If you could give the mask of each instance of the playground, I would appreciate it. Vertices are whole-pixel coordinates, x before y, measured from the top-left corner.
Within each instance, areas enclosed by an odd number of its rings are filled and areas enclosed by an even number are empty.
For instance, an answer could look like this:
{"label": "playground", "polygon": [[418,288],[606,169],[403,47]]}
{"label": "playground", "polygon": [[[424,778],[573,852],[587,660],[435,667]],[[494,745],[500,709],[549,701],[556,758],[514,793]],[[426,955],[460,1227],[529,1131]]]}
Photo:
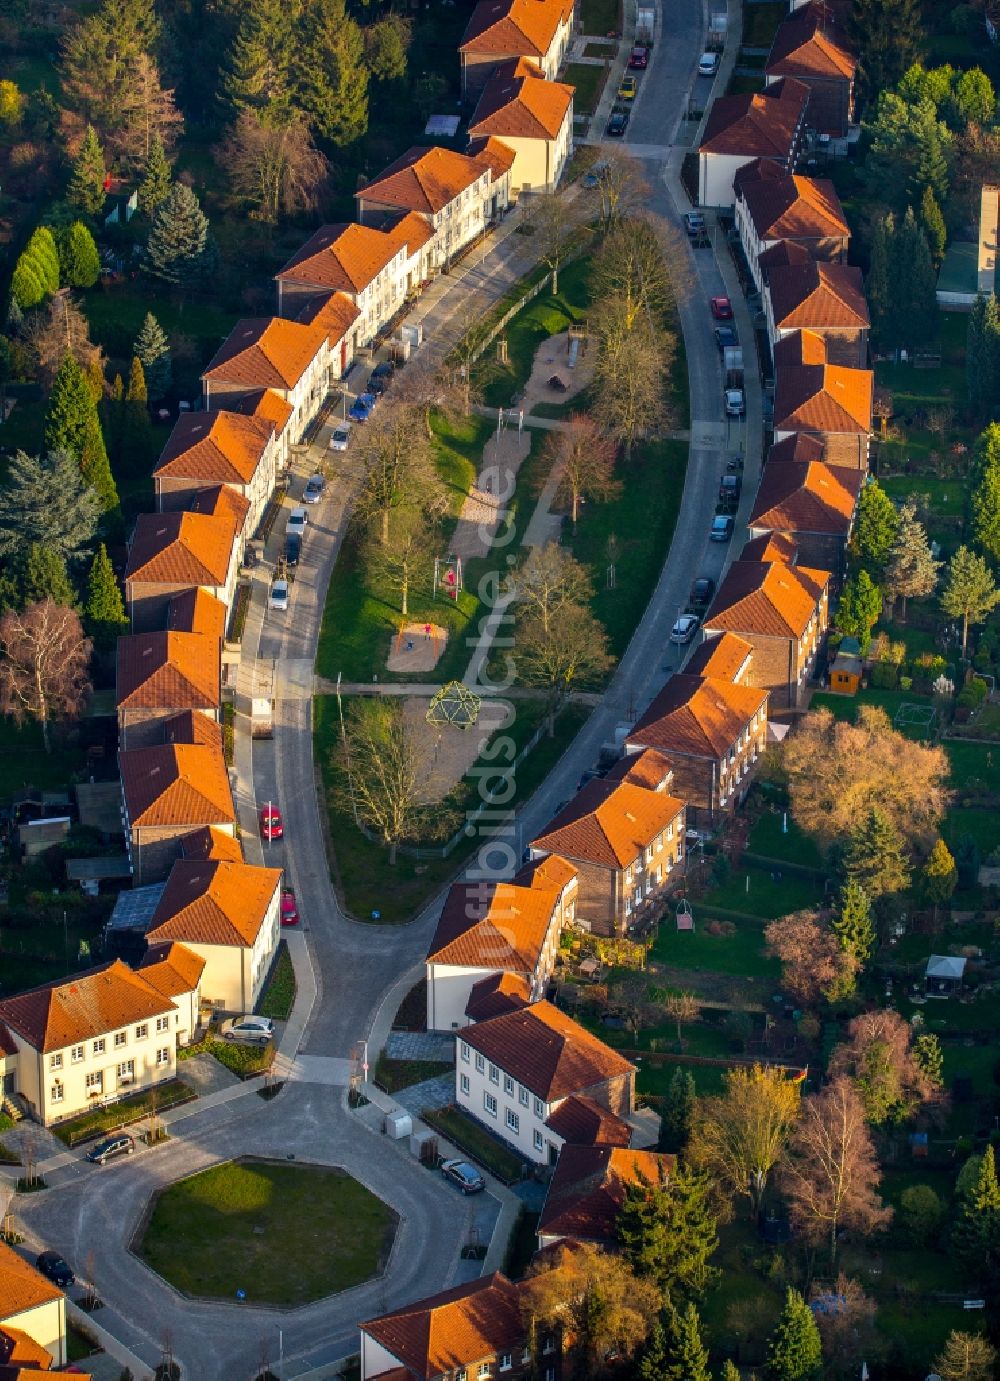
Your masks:
{"label": "playground", "polygon": [[519,407],[529,414],[538,403],[565,403],[586,389],[593,380],[597,359],[596,346],[587,339],[585,328],[577,327],[548,338],[538,347]]}
{"label": "playground", "polygon": [[438,624],[422,622],[411,622],[404,625],[392,640],[387,661],[387,670],[397,673],[420,673],[432,671],[447,647],[448,631]]}
{"label": "playground", "polygon": [[[419,757],[422,804],[442,801],[469,771],[492,736],[509,724],[515,711],[508,702],[497,700],[481,701],[474,723],[465,728],[446,722],[429,723],[427,717],[432,701],[422,697],[410,697],[404,703],[404,715]],[[498,775],[507,764],[502,754],[498,759]]]}

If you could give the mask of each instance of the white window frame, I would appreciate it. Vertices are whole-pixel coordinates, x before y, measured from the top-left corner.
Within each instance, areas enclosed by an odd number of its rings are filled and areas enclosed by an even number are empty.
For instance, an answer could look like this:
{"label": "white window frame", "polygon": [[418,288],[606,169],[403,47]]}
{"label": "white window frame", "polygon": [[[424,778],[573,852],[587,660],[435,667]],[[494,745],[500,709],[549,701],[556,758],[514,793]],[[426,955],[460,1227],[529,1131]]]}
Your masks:
{"label": "white window frame", "polygon": [[465,1074],[460,1074],[460,1089],[461,1093],[468,1095],[470,1091],[470,1083],[469,1076]]}
{"label": "white window frame", "polygon": [[537,1118],[544,1118],[544,1105],[541,1099],[536,1096],[534,1099],[534,1103],[533,1107],[534,1113]]}
{"label": "white window frame", "polygon": [[530,1095],[528,1089],[523,1085],[519,1084],[518,1089],[518,1099],[520,1104],[525,1107],[528,1107],[530,1103]]}
{"label": "white window frame", "polygon": [[49,1061],[49,1066],[50,1070],[60,1070],[63,1066],[63,1056],[61,1052],[50,1054]]}
{"label": "white window frame", "polygon": [[542,1132],[535,1128],[533,1135],[533,1144],[535,1149],[539,1151],[544,1150],[544,1138]]}
{"label": "white window frame", "polygon": [[516,1135],[519,1135],[519,1116],[513,1109],[508,1107],[505,1111],[505,1126]]}
{"label": "white window frame", "polygon": [[504,1072],[503,1081],[503,1085],[504,1093],[513,1097],[514,1091],[514,1079],[509,1075]]}
{"label": "white window frame", "polygon": [[127,1031],[119,1031],[114,1033],[113,1042],[114,1048],[117,1049],[123,1048],[127,1043]]}
{"label": "white window frame", "polygon": [[161,1016],[156,1019],[156,1024],[155,1028],[157,1032],[163,1032],[169,1029],[169,1016]]}
{"label": "white window frame", "polygon": [[97,1089],[103,1092],[103,1071],[91,1071],[85,1075],[85,1088],[88,1092],[93,1089]]}
{"label": "white window frame", "polygon": [[477,1072],[482,1073],[485,1071],[485,1058],[481,1053],[477,1053],[475,1059],[475,1067]]}
{"label": "white window frame", "polygon": [[79,1063],[85,1060],[85,1048],[82,1044],[73,1047],[71,1053],[71,1063]]}
{"label": "white window frame", "polygon": [[106,1038],[100,1038],[93,1041],[93,1053],[95,1056],[105,1053],[106,1045]]}
{"label": "white window frame", "polygon": [[135,1027],[135,1040],[143,1040],[147,1038],[148,1034],[148,1023],[143,1023]]}
{"label": "white window frame", "polygon": [[467,1043],[463,1041],[460,1041],[460,1052],[462,1061],[468,1063],[470,1060],[470,1049]]}
{"label": "white window frame", "polygon": [[120,1063],[116,1066],[116,1076],[119,1081],[128,1080],[134,1080],[135,1076],[135,1060],[128,1060]]}
{"label": "white window frame", "polygon": [[156,1063],[157,1067],[169,1066],[170,1060],[170,1047],[164,1047],[157,1050],[156,1055]]}
{"label": "white window frame", "polygon": [[483,1099],[483,1106],[487,1114],[494,1118],[497,1118],[497,1098],[486,1090],[484,1090]]}
{"label": "white window frame", "polygon": [[52,1084],[50,1091],[50,1103],[60,1103],[64,1101],[65,1093],[64,1086],[61,1081],[57,1080]]}
{"label": "white window frame", "polygon": [[499,1086],[499,1067],[491,1062],[489,1065],[489,1082],[494,1085]]}

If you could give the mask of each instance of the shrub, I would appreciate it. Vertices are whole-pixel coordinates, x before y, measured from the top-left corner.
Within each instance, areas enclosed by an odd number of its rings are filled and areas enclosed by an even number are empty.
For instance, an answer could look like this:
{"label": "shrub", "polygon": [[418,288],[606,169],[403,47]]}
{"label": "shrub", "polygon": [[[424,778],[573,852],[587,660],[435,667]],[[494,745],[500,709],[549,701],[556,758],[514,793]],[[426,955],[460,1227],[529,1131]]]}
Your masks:
{"label": "shrub", "polygon": [[876,689],[894,689],[898,686],[899,676],[897,666],[890,663],[880,661],[873,665],[870,675],[870,685]]}
{"label": "shrub", "polygon": [[986,682],[978,677],[973,677],[963,686],[956,699],[957,707],[975,709],[982,705],[988,695],[988,688]]}
{"label": "shrub", "polygon": [[928,1185],[916,1184],[904,1189],[900,1199],[900,1224],[912,1242],[918,1246],[924,1245],[938,1232],[945,1218],[945,1206],[938,1194]]}

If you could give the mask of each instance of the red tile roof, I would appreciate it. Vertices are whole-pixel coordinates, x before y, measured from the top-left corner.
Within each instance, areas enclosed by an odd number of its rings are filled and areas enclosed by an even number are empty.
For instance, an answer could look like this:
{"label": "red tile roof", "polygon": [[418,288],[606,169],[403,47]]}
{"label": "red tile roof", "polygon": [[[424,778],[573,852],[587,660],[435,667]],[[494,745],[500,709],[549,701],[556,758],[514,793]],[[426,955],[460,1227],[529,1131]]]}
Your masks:
{"label": "red tile roof", "polygon": [[519,974],[504,972],[490,975],[473,984],[464,1014],[473,1022],[481,1022],[528,1005],[531,999],[531,992],[527,981]]}
{"label": "red tile roof", "polygon": [[764,562],[737,560],[731,564],[705,620],[706,629],[798,639],[803,635],[830,581],[830,573],[803,567],[792,567],[779,562]]}
{"label": "red tile roof", "polygon": [[717,761],[732,749],[756,713],[767,706],[768,692],[722,679],[703,677],[683,673],[672,676],[628,735],[628,743],[655,748],[668,755],[680,755]]}
{"label": "red tile roof", "polygon": [[538,859],[531,859],[519,869],[513,880],[519,886],[539,887],[553,890],[559,893],[573,890],[578,877],[577,869],[566,860],[555,854],[548,854]]}
{"label": "red tile roof", "polygon": [[871,430],[873,375],[870,370],[850,369],[833,365],[805,365],[781,368],[777,371],[773,421],[774,431],[806,430],[815,432],[865,434]]}
{"label": "red tile roof", "polygon": [[203,373],[202,378],[211,382],[215,380],[256,388],[293,389],[318,356],[326,347],[326,333],[319,328],[276,318],[258,318],[239,321]]}
{"label": "red tile roof", "polygon": [[215,826],[204,826],[184,836],[181,842],[182,854],[185,859],[197,861],[216,860],[242,863],[244,859],[240,842],[231,834]]}
{"label": "red tile roof", "polygon": [[227,606],[215,596],[200,588],[195,587],[181,592],[169,601],[167,624],[170,631],[205,634],[221,641],[224,635],[227,616]]}
{"label": "red tile roof", "polygon": [[412,256],[433,238],[434,230],[425,218],[415,211],[406,211],[393,224],[384,226],[384,232],[389,240],[398,247],[405,246],[408,258]]}
{"label": "red tile roof", "polygon": [[226,411],[182,414],[175,425],[154,469],[154,477],[171,476],[211,483],[245,485],[250,483],[265,454],[273,433],[273,426],[263,418]]}
{"label": "red tile roof", "polygon": [[670,795],[626,781],[596,779],[586,784],[532,843],[532,847],[557,853],[571,860],[578,859],[616,870],[629,866],[642,852],[684,810],[684,802]]}
{"label": "red tile roof", "polygon": [[629,1147],[633,1130],[626,1121],[585,1095],[572,1095],[559,1104],[544,1124],[565,1142],[577,1146],[604,1146]]}
{"label": "red tile roof", "polygon": [[0,1320],[9,1319],[38,1306],[62,1299],[62,1291],[48,1280],[4,1242],[0,1241]]}
{"label": "red tile roof", "polygon": [[186,511],[211,516],[221,516],[230,520],[235,533],[242,533],[250,507],[250,502],[244,494],[226,484],[217,484],[199,490],[186,501]]}
{"label": "red tile roof", "polygon": [[760,240],[847,238],[851,233],[832,181],[787,174],[770,160],[763,158],[739,170],[734,180],[737,195],[744,200],[751,221]]}
{"label": "red tile roof", "polygon": [[735,155],[750,158],[760,157],[787,160],[794,149],[796,137],[810,93],[807,86],[791,78],[784,78],[760,92],[718,97],[712,105],[699,151],[703,154]]}
{"label": "red tile roof", "polygon": [[214,717],[199,710],[188,710],[161,720],[163,743],[181,743],[200,744],[221,750],[223,746],[222,727]]}
{"label": "red tile roof", "polygon": [[439,146],[411,148],[355,194],[359,201],[391,205],[428,215],[436,214],[482,177],[485,166],[478,160]]}
{"label": "red tile roof", "polygon": [[226,583],[234,541],[234,527],[231,519],[224,516],[176,512],[139,515],[129,549],[125,579],[157,584],[175,584],[220,587]]}
{"label": "red tile roof", "polygon": [[673,775],[672,763],[656,749],[648,748],[638,753],[629,755],[619,759],[606,774],[604,780],[609,783],[625,782],[643,787],[653,792],[668,789]]}
{"label": "red tile roof", "polygon": [[807,264],[770,268],[767,281],[775,325],[782,329],[806,328],[819,329],[853,328],[866,329],[871,325],[861,270],[849,265],[811,261]]}
{"label": "red tile roof", "polygon": [[828,360],[827,342],[824,336],[813,330],[795,330],[777,341],[773,347],[773,357],[776,370],[807,365],[825,365]]}
{"label": "red tile roof", "polygon": [[27,1333],[14,1327],[0,1327],[0,1363],[4,1369],[0,1373],[1,1378],[4,1371],[24,1369],[24,1373],[36,1378],[39,1372],[49,1372],[52,1365],[52,1357],[46,1349]]}
{"label": "red tile roof", "polygon": [[225,410],[247,416],[259,418],[272,425],[276,434],[280,437],[293,412],[291,404],[273,389],[256,389],[238,397],[231,395],[220,395],[210,401],[213,407],[218,407],[224,402]]}
{"label": "red tile roof", "polygon": [[740,556],[740,560],[764,562],[781,562],[794,565],[797,559],[798,549],[797,543],[785,533],[769,532],[747,541],[744,545]]}
{"label": "red tile roof", "polygon": [[625,1199],[626,1186],[646,1182],[658,1185],[662,1174],[668,1178],[675,1165],[675,1156],[608,1146],[582,1146],[566,1145],[561,1152],[537,1227],[539,1236],[563,1237],[611,1245],[617,1242],[617,1218]]}
{"label": "red tile roof", "polygon": [[360,1324],[361,1330],[402,1363],[418,1381],[432,1381],[502,1351],[513,1351],[524,1342],[526,1330],[521,1318],[518,1288],[497,1271],[490,1275],[457,1286]]}
{"label": "red tile roof", "polygon": [[541,1001],[511,1013],[463,1029],[460,1038],[546,1102],[556,1102],[574,1093],[585,1091],[614,1077],[635,1071],[632,1064],[547,1001]]}
{"label": "red tile roof", "polygon": [[773,462],[782,463],[792,461],[807,462],[824,460],[825,450],[822,438],[805,433],[795,433],[770,446],[766,460],[767,465]]}
{"label": "red tile roof", "polygon": [[758,267],[763,271],[766,278],[769,271],[775,267],[807,264],[811,262],[812,256],[806,247],[794,240],[779,240],[760,253],[757,260]]}
{"label": "red tile roof", "polygon": [[199,633],[156,631],[145,633],[120,636],[117,647],[117,705],[119,709],[215,709],[220,702],[220,668],[218,639]]}
{"label": "red tile roof", "polygon": [[209,945],[253,947],[281,882],[281,869],[255,867],[242,863],[180,860],[173,865],[163,894],[154,913],[147,935],[150,944],[170,940]]}
{"label": "red tile roof", "polygon": [[864,476],[862,472],[841,467],[834,469],[821,462],[804,463],[777,463],[769,461],[764,468],[756,500],[749,522],[750,528],[764,528],[782,532],[830,534],[846,538],[849,533]]}
{"label": "red tile roof", "polygon": [[352,223],[321,226],[277,274],[277,279],[353,294],[359,293],[369,286],[395,257],[401,246],[381,230]]}
{"label": "red tile roof", "polygon": [[841,78],[848,82],[853,80],[857,64],[844,33],[832,21],[832,16],[824,4],[810,3],[795,10],[782,21],[775,35],[765,69],[768,76],[808,78]]}
{"label": "red tile roof", "polygon": [[458,882],[449,889],[427,957],[430,963],[477,968],[493,968],[526,974],[533,974],[557,910],[559,892],[538,887],[526,887],[504,882],[487,884]]}
{"label": "red tile roof", "polygon": [[129,822],[134,827],[188,825],[194,828],[201,825],[234,823],[235,815],[227,770],[221,751],[200,745],[175,744],[124,751],[118,755]]}
{"label": "red tile roof", "polygon": [[694,651],[685,666],[685,673],[692,676],[703,676],[735,682],[741,681],[752,658],[753,652],[752,645],[734,634],[726,632],[722,636],[704,641]]}
{"label": "red tile roof", "polygon": [[[0,1001],[0,1018],[33,1048],[44,1053],[58,1050],[136,1022],[144,1021],[172,1010],[172,1004],[143,977],[117,959],[65,980],[58,980]],[[0,1253],[0,1318],[8,1316],[3,1312],[2,1258]]]}
{"label": "red tile roof", "polygon": [[144,979],[163,995],[171,998],[196,990],[201,979],[207,961],[180,942],[167,941],[149,945],[138,967]]}
{"label": "red tile roof", "polygon": [[342,292],[316,294],[308,298],[302,305],[297,313],[297,320],[308,325],[319,327],[325,331],[331,349],[337,348],[360,316],[360,310],[346,293]]}
{"label": "red tile roof", "polygon": [[0,1055],[17,1055],[17,1046],[7,1027],[0,1021]]}
{"label": "red tile roof", "polygon": [[469,126],[469,136],[484,135],[552,140],[556,138],[572,108],[574,88],[570,85],[546,81],[539,69],[524,58],[499,67],[484,88]]}
{"label": "red tile roof", "polygon": [[472,138],[467,147],[467,155],[479,163],[483,168],[488,169],[493,180],[498,180],[513,167],[516,155],[512,149],[499,138],[493,135]]}
{"label": "red tile roof", "polygon": [[469,20],[458,51],[496,55],[545,57],[560,27],[572,14],[572,0],[479,0]]}

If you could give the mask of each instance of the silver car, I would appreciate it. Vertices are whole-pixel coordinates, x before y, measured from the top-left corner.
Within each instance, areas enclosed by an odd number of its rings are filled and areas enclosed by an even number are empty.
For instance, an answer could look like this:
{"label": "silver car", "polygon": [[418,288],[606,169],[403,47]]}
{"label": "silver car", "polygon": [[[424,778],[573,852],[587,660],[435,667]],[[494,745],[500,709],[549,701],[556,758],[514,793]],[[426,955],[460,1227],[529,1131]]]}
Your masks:
{"label": "silver car", "polygon": [[303,501],[306,505],[319,503],[325,487],[325,481],[322,475],[318,473],[311,476],[305,486],[303,494]]}
{"label": "silver car", "polygon": [[277,579],[271,586],[269,598],[269,606],[271,610],[285,612],[288,608],[289,587],[286,579]]}
{"label": "silver car", "polygon": [[329,448],[336,451],[346,451],[349,445],[351,429],[349,421],[344,420],[337,424],[331,436],[329,444]]}
{"label": "silver car", "polygon": [[297,535],[303,537],[308,519],[307,511],[305,507],[300,505],[293,508],[288,519],[286,531],[289,535]]}
{"label": "silver car", "polygon": [[274,1022],[270,1018],[253,1015],[246,1015],[229,1019],[222,1024],[220,1033],[223,1040],[231,1042],[246,1042],[265,1045],[274,1037]]}

